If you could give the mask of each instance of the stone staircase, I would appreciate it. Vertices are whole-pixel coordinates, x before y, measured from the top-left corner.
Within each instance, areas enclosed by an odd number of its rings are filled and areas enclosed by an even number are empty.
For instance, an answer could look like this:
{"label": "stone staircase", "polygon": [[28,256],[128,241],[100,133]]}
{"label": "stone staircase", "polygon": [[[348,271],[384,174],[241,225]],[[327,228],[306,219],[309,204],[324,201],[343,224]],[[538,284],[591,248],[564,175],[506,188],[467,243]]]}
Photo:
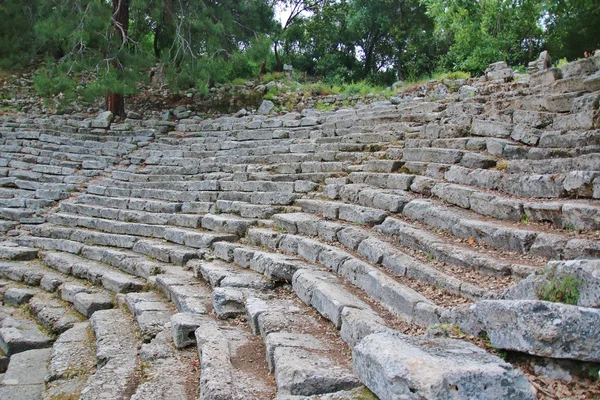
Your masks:
{"label": "stone staircase", "polygon": [[[130,120],[102,128],[90,120],[44,119],[5,120],[0,126],[2,210],[4,242],[0,243],[0,334],[2,378],[0,397],[49,399],[58,397],[160,399],[253,399],[544,398],[546,391],[517,368],[469,341],[438,337],[440,333],[456,330],[486,339],[492,348],[528,354],[531,360],[566,359],[584,363],[600,363],[598,274],[600,249],[600,135],[598,117],[600,58],[595,67],[559,80],[541,79],[536,73],[529,81],[463,81],[458,92],[443,99],[402,97],[389,102],[331,112],[310,110],[273,117],[255,115],[208,120],[182,119],[178,123]],[[577,306],[539,300],[540,287],[567,276],[578,281]]]}

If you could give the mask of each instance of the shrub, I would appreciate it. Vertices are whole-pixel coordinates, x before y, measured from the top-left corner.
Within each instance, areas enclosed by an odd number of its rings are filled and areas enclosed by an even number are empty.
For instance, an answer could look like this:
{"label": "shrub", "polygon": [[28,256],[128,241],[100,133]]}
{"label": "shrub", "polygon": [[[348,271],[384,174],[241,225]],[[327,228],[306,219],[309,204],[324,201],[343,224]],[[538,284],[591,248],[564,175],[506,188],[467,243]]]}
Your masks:
{"label": "shrub", "polygon": [[433,75],[432,78],[437,80],[448,79],[452,80],[461,79],[469,79],[471,76],[470,72],[458,71],[454,71],[452,72],[446,72],[438,73]]}
{"label": "shrub", "polygon": [[538,298],[545,301],[558,302],[566,304],[576,305],[579,299],[580,294],[578,288],[581,282],[568,274],[557,275],[554,269],[548,269],[545,274],[546,282],[537,288],[536,293]]}
{"label": "shrub", "polygon": [[568,61],[566,58],[563,58],[558,60],[557,68],[560,68],[569,62]]}

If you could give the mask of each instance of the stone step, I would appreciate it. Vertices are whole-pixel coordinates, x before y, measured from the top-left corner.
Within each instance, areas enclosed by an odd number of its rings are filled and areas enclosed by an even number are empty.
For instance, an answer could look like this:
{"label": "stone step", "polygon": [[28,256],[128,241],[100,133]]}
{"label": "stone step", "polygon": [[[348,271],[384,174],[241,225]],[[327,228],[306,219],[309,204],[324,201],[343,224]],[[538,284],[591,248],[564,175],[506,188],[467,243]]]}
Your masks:
{"label": "stone step", "polygon": [[459,211],[425,200],[415,200],[405,206],[402,214],[412,220],[421,222],[430,227],[440,229],[467,240],[473,239],[476,243],[484,243],[495,248],[524,254],[528,253],[532,255],[547,258],[561,258],[570,259],[585,256],[594,258],[598,256],[598,246],[595,241],[583,239],[571,239],[567,235],[555,234],[550,234],[531,229],[517,228],[498,221],[485,221],[472,212],[463,210]]}
{"label": "stone step", "polygon": [[138,355],[139,340],[136,336],[135,323],[130,316],[118,309],[96,311],[90,320],[96,340],[97,371],[89,377],[84,388],[81,392],[80,399],[99,399],[109,393],[112,398],[127,398],[134,393],[140,378],[141,367]]}
{"label": "stone step", "polygon": [[[134,236],[162,239],[178,244],[184,244],[187,246],[197,248],[205,248],[211,245],[215,241],[233,241],[237,240],[237,235],[222,233],[203,232],[199,230],[179,228],[174,228],[161,225],[155,225],[136,223],[129,223],[105,219],[79,216],[74,214],[59,213],[55,213],[49,216],[48,220],[51,224],[62,225],[69,227],[79,227],[99,230],[108,233],[119,235],[115,237],[131,242],[136,239]],[[75,235],[71,236],[76,239]]]}
{"label": "stone step", "polygon": [[[107,247],[93,246],[87,246],[71,240],[34,237],[21,237],[18,241],[44,250],[53,251],[59,251],[79,255],[89,260],[98,261],[107,264],[120,270],[128,274],[144,278],[164,271],[169,268],[169,264],[162,263],[157,261],[151,261],[138,253],[127,250],[118,250]],[[139,285],[131,279],[110,271],[106,277],[105,282],[113,288],[121,288],[118,290],[125,290],[129,287]],[[99,279],[91,275],[97,282],[101,282],[102,278]],[[81,272],[83,277],[86,272],[82,268]],[[107,271],[104,267],[101,271]]]}
{"label": "stone step", "polygon": [[481,215],[493,217],[497,219],[516,222],[549,222],[556,228],[566,228],[582,230],[596,230],[600,228],[600,206],[590,201],[560,200],[550,202],[530,201],[521,200],[460,185],[443,183],[435,183],[430,192],[437,197],[447,202],[473,211]]}
{"label": "stone step", "polygon": [[66,239],[57,239],[33,236],[21,236],[14,239],[19,245],[46,250],[54,250],[66,252],[74,254],[79,254],[84,246],[82,243]]}
{"label": "stone step", "polygon": [[96,365],[95,348],[94,343],[91,339],[93,335],[90,323],[87,321],[77,323],[67,331],[59,335],[53,346],[48,368],[48,372],[45,379],[46,383],[44,398],[78,398],[91,374],[95,371]]}
{"label": "stone step", "polygon": [[[172,302],[180,313],[198,314],[203,315],[207,314],[212,307],[212,292],[209,286],[197,280],[193,272],[180,269],[173,270],[166,274],[157,275],[156,279],[152,280],[152,284],[168,299]],[[185,334],[181,340],[175,340],[175,345],[180,348],[185,346],[191,344],[189,334],[193,330]]]}
{"label": "stone step", "polygon": [[112,197],[128,197],[146,200],[156,200],[174,202],[178,201],[187,202],[213,202],[217,200],[226,200],[251,202],[255,204],[270,205],[291,205],[300,195],[296,193],[274,192],[257,192],[225,191],[185,191],[171,190],[149,189],[132,189],[114,188],[97,185],[88,185],[88,193],[91,194]]}
{"label": "stone step", "polygon": [[56,252],[43,252],[40,259],[48,266],[64,274],[73,276],[88,281],[93,285],[103,286],[107,290],[114,293],[125,293],[138,291],[144,288],[145,282],[138,278],[132,277],[128,274],[114,269],[105,264],[87,259],[73,254]]}
{"label": "stone step", "polygon": [[[354,289],[338,280],[335,275],[318,266],[304,262],[296,258],[288,256],[283,257],[279,254],[265,252],[248,246],[238,245],[228,246],[221,244],[215,247],[216,254],[224,260],[234,263],[243,268],[249,268],[258,272],[267,271],[276,263],[289,265],[293,265],[296,269],[291,280],[294,291],[299,298],[307,304],[315,308],[322,316],[331,321],[336,328],[342,330],[341,337],[352,346],[362,339],[362,334],[383,328],[385,324],[378,314],[382,315],[386,313],[385,309],[373,302],[376,312],[370,306],[358,297],[359,290]],[[402,321],[398,323],[409,330],[415,330],[415,326]],[[394,317],[385,316],[389,320],[394,320]]]}
{"label": "stone step", "polygon": [[251,328],[254,333],[261,336],[266,346],[266,353],[269,369],[275,376],[278,398],[282,396],[306,396],[321,395],[342,390],[350,390],[361,385],[352,373],[346,353],[346,347],[337,336],[337,332],[307,312],[299,302],[288,297],[282,299],[250,297],[245,303]]}
{"label": "stone step", "polygon": [[[246,298],[252,295],[258,291],[267,292],[274,289],[274,284],[264,277],[263,275],[251,270],[245,270],[233,264],[216,260],[210,261],[195,260],[188,263],[187,268],[191,268],[195,272],[196,276],[203,279],[210,284],[213,289],[213,309],[218,318],[224,319],[236,317],[245,314],[244,302]],[[215,246],[219,246],[218,242]]]}
{"label": "stone step", "polygon": [[[89,317],[96,311],[113,308],[113,299],[107,292],[93,288],[81,281],[77,281],[64,275],[41,268],[33,264],[23,266],[18,265],[3,265],[1,276],[14,281],[36,286],[38,285],[43,289],[49,292],[56,292],[62,300],[73,304],[74,309],[84,316]],[[27,289],[23,290],[8,291],[9,300],[16,304],[32,303],[27,305],[26,310],[37,317],[39,321],[45,325],[47,331],[61,332],[70,327],[74,323],[79,321],[80,317],[72,312],[70,307],[50,296]],[[35,327],[27,326],[25,328],[35,331]],[[17,335],[17,340],[21,336]],[[10,330],[9,334],[13,335]]]}
{"label": "stone step", "polygon": [[240,201],[217,200],[216,204],[209,212],[214,213],[217,211],[230,214],[236,214],[242,217],[247,218],[268,219],[274,214],[278,213],[284,210],[285,207],[264,205],[258,205],[246,202]]}
{"label": "stone step", "polygon": [[37,290],[25,287],[22,287],[19,285],[12,284],[3,286],[0,293],[2,296],[2,301],[5,305],[17,307],[26,304],[38,293]]}
{"label": "stone step", "polygon": [[201,227],[211,231],[235,234],[241,237],[245,236],[246,232],[250,227],[258,225],[260,221],[253,219],[246,218],[230,214],[208,214],[202,217]]}
{"label": "stone step", "polygon": [[[423,337],[412,337],[392,332],[380,332],[368,336],[353,349],[354,370],[367,386],[382,400],[401,398],[408,396],[417,396],[423,398],[451,398],[456,396],[467,399],[484,398],[506,398],[510,396],[521,399],[536,399],[536,391],[521,371],[517,370],[497,356],[493,356],[476,346],[464,341],[449,339],[438,339]],[[434,375],[423,374],[423,369],[430,371]]]}
{"label": "stone step", "polygon": [[595,188],[600,182],[593,172],[571,170],[568,174],[560,173],[531,175],[519,173],[507,173],[501,169],[491,170],[472,169],[460,166],[451,166],[444,175],[444,179],[449,182],[499,191],[516,196],[534,198],[544,198],[551,199],[569,196],[583,198],[600,195]]}
{"label": "stone step", "polygon": [[[577,306],[535,299],[527,300],[481,300],[469,309],[455,309],[448,317],[448,322],[457,324],[467,333],[476,335],[485,330],[489,334],[491,345],[497,348],[526,353],[546,357],[596,362],[600,359],[600,348],[597,342],[589,339],[597,336],[600,325],[600,309]],[[547,331],[547,326],[554,326],[553,335],[545,338],[542,332]],[[504,321],[512,321],[509,327]]]}
{"label": "stone step", "polygon": [[132,249],[134,252],[148,256],[163,262],[183,266],[190,260],[195,259],[199,257],[197,250],[189,247],[170,243],[164,240],[152,239],[141,239],[136,242]]}
{"label": "stone step", "polygon": [[118,234],[99,232],[95,230],[75,227],[66,227],[50,223],[44,223],[30,229],[31,234],[37,236],[44,238],[63,239],[93,245],[108,246],[126,249],[131,249],[140,238],[130,235]]}
{"label": "stone step", "polygon": [[0,398],[7,399],[29,399],[34,400],[41,399],[45,388],[45,378],[48,372],[48,363],[50,359],[52,351],[51,349],[36,349],[21,352],[12,356],[9,366],[0,384]]}
{"label": "stone step", "polygon": [[173,316],[170,323],[175,344],[180,349],[196,342],[201,361],[200,366],[200,390],[203,399],[226,398],[238,399],[272,397],[274,390],[273,385],[268,376],[265,359],[259,354],[264,352],[264,348],[245,330],[236,323],[218,322],[207,315],[212,306],[212,292],[206,285],[196,280],[193,273],[180,269],[169,274],[156,276],[156,285],[175,305],[180,313]]}
{"label": "stone step", "polygon": [[[264,348],[260,342],[247,331],[233,325],[227,325],[219,324],[208,316],[197,316],[198,327],[194,330],[200,361],[200,391],[202,399],[256,399],[271,398],[274,394],[275,388],[268,374],[264,357],[261,362],[259,352],[264,352]],[[253,352],[245,351],[245,348]]]}
{"label": "stone step", "polygon": [[18,222],[12,221],[8,221],[1,219],[0,220],[0,232],[5,233],[6,233],[16,228],[19,224]]}
{"label": "stone step", "polygon": [[357,203],[365,207],[377,208],[391,212],[401,212],[406,204],[416,197],[409,192],[402,191],[395,189],[382,189],[362,184],[343,184],[345,185],[334,184],[324,186],[323,194],[330,199],[339,199],[349,203]]}
{"label": "stone step", "polygon": [[291,182],[282,182],[250,180],[246,181],[218,180],[186,180],[184,181],[156,182],[135,182],[113,181],[113,187],[132,190],[149,189],[172,190],[180,191],[201,192],[210,191],[259,192],[270,192],[293,193],[295,190],[295,185]]}
{"label": "stone step", "polygon": [[38,254],[38,250],[34,248],[19,246],[14,243],[1,242],[0,245],[0,260],[17,261],[27,261],[36,259]]}
{"label": "stone step", "polygon": [[[594,241],[582,239],[571,239],[565,235],[544,233],[530,228],[515,227],[505,222],[484,220],[475,213],[467,210],[460,210],[428,200],[415,199],[407,203],[402,210],[402,215],[410,220],[423,223],[433,229],[437,229],[448,232],[465,240],[473,240],[477,243],[483,243],[497,249],[547,258],[576,258],[583,255],[597,257],[597,246]],[[322,213],[328,219],[340,219],[362,225],[375,225],[378,221],[382,221],[389,215],[384,211],[372,208],[337,202],[313,201],[300,201],[303,210],[315,213]],[[552,246],[547,245],[552,241]]]}
{"label": "stone step", "polygon": [[41,292],[32,297],[28,303],[29,310],[46,329],[56,335],[63,333],[81,321],[81,315],[75,312],[67,302],[63,301],[48,293]]}
{"label": "stone step", "polygon": [[[176,349],[173,342],[170,329],[163,329],[148,343],[144,343],[141,348],[140,357],[144,365],[144,373],[146,378],[136,389],[131,399],[138,400],[154,399],[158,400],[167,399],[194,399],[199,397],[198,373],[197,368],[199,364],[197,352],[191,349]],[[138,317],[138,324],[141,319]]]}
{"label": "stone step", "polygon": [[[470,246],[450,241],[445,237],[436,232],[429,232],[426,227],[417,226],[402,220],[402,215],[387,217],[380,225],[376,225],[373,229],[391,239],[396,244],[410,251],[420,252],[435,260],[462,268],[472,269],[486,275],[499,276],[514,275],[518,277],[524,277],[538,270],[541,266],[521,264],[522,260],[516,261],[507,257],[505,253],[484,252],[476,251]],[[317,235],[328,241],[338,241],[337,233],[344,225],[327,220],[336,218],[335,213],[328,213],[329,206],[326,202],[315,200],[300,200],[299,204],[305,212],[310,213],[305,218],[307,222],[306,226],[296,224],[299,233],[310,235]],[[350,247],[356,247],[359,243],[355,241],[348,241]],[[324,218],[320,218],[310,214],[321,214]],[[314,228],[316,222],[316,234]]]}
{"label": "stone step", "polygon": [[450,149],[426,148],[405,148],[402,154],[402,161],[407,162],[431,162],[447,164],[456,164],[460,163],[466,152],[460,150]]}
{"label": "stone step", "polygon": [[296,191],[301,192],[316,187],[315,185],[321,183],[331,176],[339,172],[311,172],[307,173],[297,172],[289,172],[289,165],[274,164],[266,166],[258,165],[254,165],[247,167],[248,172],[238,172],[234,173],[233,180],[270,180],[280,182],[294,182],[296,186]]}
{"label": "stone step", "polygon": [[61,273],[47,268],[38,262],[3,262],[0,266],[0,277],[14,282],[21,283],[28,286],[39,286],[44,290],[52,293],[57,292],[60,286],[65,283],[72,283],[76,280]]}
{"label": "stone step", "polygon": [[[471,210],[481,215],[514,222],[550,222],[554,227],[584,230],[598,230],[598,224],[596,214],[600,213],[600,208],[594,203],[589,201],[565,200],[558,200],[551,202],[545,202],[520,199],[515,199],[494,191],[485,191],[475,187],[454,184],[438,181],[430,183],[429,193],[451,204]],[[383,203],[384,194],[389,193],[386,189],[391,189],[409,191],[414,178],[409,175],[401,174],[397,176],[385,174],[354,172],[347,177],[356,185],[341,184],[345,181],[330,180],[331,184],[324,186],[324,194],[331,199],[341,198],[346,201],[358,201],[362,205],[371,206],[375,203]],[[395,202],[399,206],[385,208],[391,211],[405,205],[407,200]],[[412,199],[407,194],[396,191],[397,198],[403,195],[408,199]],[[384,189],[378,191],[372,186]]]}
{"label": "stone step", "polygon": [[[554,155],[554,157],[546,157],[542,154],[536,159],[523,160],[513,159],[506,162],[506,173],[539,174],[550,174],[563,173],[566,171],[598,171],[597,158],[597,153],[600,147],[596,146],[591,148],[582,148],[578,150],[582,152],[587,151],[593,154],[588,154],[578,155],[571,157],[566,157],[562,154]],[[517,158],[515,156],[504,158]]]}
{"label": "stone step", "polygon": [[[90,260],[97,261],[107,264],[127,274],[146,279],[151,276],[162,273],[171,268],[172,266],[163,262],[150,260],[146,257],[135,252],[127,250],[120,250],[107,247],[93,246],[83,246],[81,250],[81,256]],[[127,281],[124,276],[122,281],[126,288],[132,280]]]}
{"label": "stone step", "polygon": [[85,194],[77,197],[74,201],[80,204],[92,205],[115,209],[128,210],[143,211],[157,213],[177,213],[182,211],[182,202],[171,202],[133,199],[125,197],[120,198],[118,197],[115,198]]}
{"label": "stone step", "polygon": [[171,317],[176,313],[175,307],[169,303],[165,298],[153,292],[139,292],[135,293],[129,293],[125,295],[121,295],[118,299],[121,305],[126,305],[136,320],[141,333],[142,340],[146,343],[150,342],[162,331],[169,330]]}
{"label": "stone step", "polygon": [[0,188],[0,198],[7,199],[33,199],[36,193],[32,190],[17,189],[9,188]]}
{"label": "stone step", "polygon": [[573,148],[575,149],[590,146],[596,146],[600,144],[600,134],[597,129],[592,131],[586,131],[582,132],[572,131],[546,131],[542,133],[538,143],[537,144],[538,148],[558,149]]}
{"label": "stone step", "polygon": [[[389,252],[385,253],[386,243],[372,238],[365,240],[374,246],[365,245],[360,248],[368,255],[378,255],[378,260],[368,258],[364,261],[345,251],[318,241],[295,235],[277,235],[268,230],[253,230],[249,239],[252,244],[265,246],[271,243],[272,249],[295,254],[304,259],[334,272],[349,283],[357,287],[370,298],[378,302],[386,309],[400,316],[405,320],[427,325],[438,323],[445,307],[470,303],[469,298],[479,298],[490,295],[487,291],[440,272],[433,268],[418,262],[410,256],[395,252],[394,248],[388,245]],[[440,306],[420,293],[434,295],[438,298],[443,297],[444,305]],[[393,272],[386,272],[380,266],[385,254],[387,258],[384,266]],[[286,246],[291,242],[295,243],[297,247]],[[280,247],[272,245],[277,242],[281,243]],[[460,294],[453,297],[449,292]],[[374,253],[370,252],[377,249]]]}
{"label": "stone step", "polygon": [[0,347],[5,354],[12,357],[15,354],[30,350],[47,348],[51,346],[53,341],[52,337],[44,333],[35,321],[27,317],[23,310],[7,306],[0,306]]}
{"label": "stone step", "polygon": [[62,213],[95,218],[99,218],[130,223],[137,223],[149,225],[163,225],[196,228],[201,226],[201,221],[203,217],[199,215],[178,213],[157,213],[144,211],[130,210],[124,210],[113,208],[107,208],[94,205],[76,204],[68,202],[61,202],[60,208]]}
{"label": "stone step", "polygon": [[409,161],[404,164],[403,169],[404,172],[415,175],[419,178],[426,179],[442,179],[451,166],[451,164],[440,163],[432,162],[419,162]]}

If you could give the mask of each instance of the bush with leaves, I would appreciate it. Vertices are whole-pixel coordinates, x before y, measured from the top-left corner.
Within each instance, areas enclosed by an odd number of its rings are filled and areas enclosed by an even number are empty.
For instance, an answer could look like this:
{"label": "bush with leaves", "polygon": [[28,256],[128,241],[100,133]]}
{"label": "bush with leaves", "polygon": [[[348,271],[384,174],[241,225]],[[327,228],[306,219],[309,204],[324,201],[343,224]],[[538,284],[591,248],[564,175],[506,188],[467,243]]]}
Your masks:
{"label": "bush with leaves", "polygon": [[541,300],[576,305],[579,299],[580,294],[578,288],[581,283],[581,281],[566,273],[557,273],[555,269],[551,268],[548,268],[545,273],[543,283],[537,287],[536,292],[537,297]]}

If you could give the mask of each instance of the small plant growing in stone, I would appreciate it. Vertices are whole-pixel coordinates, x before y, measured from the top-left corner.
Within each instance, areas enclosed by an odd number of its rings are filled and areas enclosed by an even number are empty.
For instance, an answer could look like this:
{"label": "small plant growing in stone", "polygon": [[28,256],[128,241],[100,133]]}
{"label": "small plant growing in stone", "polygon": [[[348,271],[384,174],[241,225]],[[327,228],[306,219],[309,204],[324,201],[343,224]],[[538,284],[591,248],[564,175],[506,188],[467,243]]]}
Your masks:
{"label": "small plant growing in stone", "polygon": [[529,218],[527,214],[523,213],[521,216],[520,220],[521,224],[526,225],[530,224],[529,223]]}
{"label": "small plant growing in stone", "polygon": [[580,294],[578,288],[581,283],[581,281],[568,274],[557,275],[554,269],[546,270],[546,282],[537,288],[536,293],[537,297],[541,300],[554,302],[558,302],[566,304],[576,305],[579,299]]}
{"label": "small plant growing in stone", "polygon": [[508,161],[504,160],[499,160],[496,165],[495,169],[501,171],[506,170],[508,167],[509,166]]}
{"label": "small plant growing in stone", "polygon": [[565,225],[565,230],[568,232],[574,232],[575,230],[574,226],[572,225],[567,225],[566,227]]}

